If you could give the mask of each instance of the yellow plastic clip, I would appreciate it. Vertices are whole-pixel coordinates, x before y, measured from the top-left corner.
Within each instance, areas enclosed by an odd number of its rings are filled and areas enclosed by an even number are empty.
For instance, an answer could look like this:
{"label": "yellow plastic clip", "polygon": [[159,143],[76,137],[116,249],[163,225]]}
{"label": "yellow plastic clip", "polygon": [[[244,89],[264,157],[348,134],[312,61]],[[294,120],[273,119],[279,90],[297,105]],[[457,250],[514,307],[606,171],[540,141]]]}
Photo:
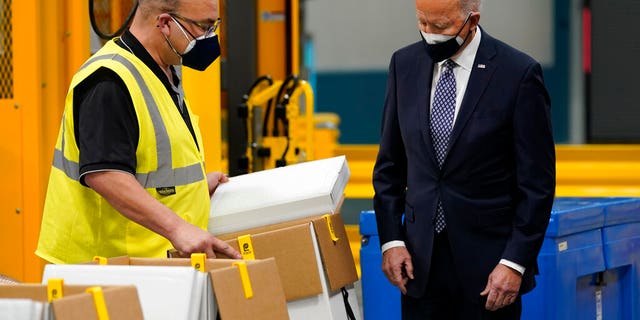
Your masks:
{"label": "yellow plastic clip", "polygon": [[326,214],[321,217],[324,218],[326,220],[328,229],[332,240],[334,243],[338,241],[340,239],[336,236],[335,231],[332,222],[331,215],[327,214]]}
{"label": "yellow plastic clip", "polygon": [[206,254],[204,253],[192,253],[191,256],[191,265],[197,270],[203,272],[205,272],[205,268]]}
{"label": "yellow plastic clip", "polygon": [[247,235],[243,235],[238,237],[238,242],[240,250],[240,252],[243,258],[243,260],[255,260],[255,257],[253,248],[252,243],[251,236],[252,235],[248,234]]}
{"label": "yellow plastic clip", "polygon": [[63,297],[63,287],[64,283],[63,279],[59,278],[50,278],[47,283],[47,292],[48,302],[52,302],[53,300],[58,299]]}
{"label": "yellow plastic clip", "polygon": [[251,299],[253,297],[253,293],[251,284],[246,264],[244,261],[236,261],[238,262],[233,262],[233,265],[238,267],[239,272],[241,281],[245,295],[246,300],[247,299]]}
{"label": "yellow plastic clip", "polygon": [[95,261],[100,265],[107,265],[107,258],[99,256],[94,256],[93,260]]}
{"label": "yellow plastic clip", "polygon": [[99,320],[109,320],[109,317],[104,298],[104,295],[101,287],[97,286],[93,286],[95,287],[90,287],[85,290],[92,295],[94,302],[96,310],[97,315]]}

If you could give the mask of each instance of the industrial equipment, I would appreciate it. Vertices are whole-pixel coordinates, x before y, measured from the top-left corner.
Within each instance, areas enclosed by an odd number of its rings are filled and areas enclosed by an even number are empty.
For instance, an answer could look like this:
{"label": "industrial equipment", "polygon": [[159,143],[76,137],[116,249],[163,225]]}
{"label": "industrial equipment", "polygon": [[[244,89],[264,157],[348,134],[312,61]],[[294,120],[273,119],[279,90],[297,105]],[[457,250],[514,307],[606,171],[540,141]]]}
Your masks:
{"label": "industrial equipment", "polygon": [[[246,153],[241,155],[238,159],[238,170],[243,173],[284,166],[288,164],[297,163],[314,159],[313,144],[314,137],[313,133],[314,125],[313,91],[308,82],[299,79],[297,75],[291,75],[282,81],[273,81],[269,75],[258,78],[243,97],[243,101],[238,108],[238,116],[243,120],[246,142]],[[299,98],[304,94],[304,100]]]}

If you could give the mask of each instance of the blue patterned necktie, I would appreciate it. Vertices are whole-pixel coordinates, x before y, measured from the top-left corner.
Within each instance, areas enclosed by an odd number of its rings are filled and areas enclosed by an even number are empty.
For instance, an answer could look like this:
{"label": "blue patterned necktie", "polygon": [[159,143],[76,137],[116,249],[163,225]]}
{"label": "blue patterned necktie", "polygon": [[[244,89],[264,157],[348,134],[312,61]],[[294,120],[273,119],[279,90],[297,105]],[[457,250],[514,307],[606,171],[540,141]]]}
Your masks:
{"label": "blue patterned necktie", "polygon": [[[431,112],[430,131],[439,167],[442,168],[443,163],[446,156],[449,137],[452,130],[455,110],[456,98],[456,81],[453,72],[453,68],[457,65],[452,60],[446,60],[443,64],[443,70],[437,83]],[[438,203],[435,221],[435,229],[436,233],[440,233],[445,227],[444,212],[442,204],[439,200]]]}

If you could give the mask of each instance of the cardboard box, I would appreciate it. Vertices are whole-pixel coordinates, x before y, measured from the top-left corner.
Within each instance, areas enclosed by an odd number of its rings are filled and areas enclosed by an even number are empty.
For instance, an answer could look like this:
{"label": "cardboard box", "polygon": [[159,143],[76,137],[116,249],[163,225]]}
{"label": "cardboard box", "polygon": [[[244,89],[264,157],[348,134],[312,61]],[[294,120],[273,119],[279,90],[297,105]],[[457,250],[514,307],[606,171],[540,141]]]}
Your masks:
{"label": "cardboard box", "polygon": [[[209,288],[213,288],[212,292],[207,291],[204,295],[211,296],[211,302],[214,291],[217,302],[217,311],[214,303],[203,319],[215,319],[218,311],[222,320],[263,319],[289,319],[283,288],[279,277],[275,259],[271,258],[262,260],[243,261],[247,266],[247,273],[253,294],[251,298],[246,298],[239,267],[232,265],[241,260],[225,259],[205,259],[201,270],[209,274],[210,284]],[[155,258],[139,258],[123,256],[106,259],[105,264],[110,265],[192,267],[192,261],[188,258],[159,259]],[[91,264],[97,264],[97,261],[92,261]]]}
{"label": "cardboard box", "polygon": [[191,320],[200,319],[207,319],[209,312],[212,312],[213,294],[210,288],[208,273],[200,272],[191,267],[129,265],[92,265],[88,264],[66,265],[56,265],[50,264],[45,266],[43,277],[43,285],[51,278],[62,278],[66,284],[85,285],[133,285],[137,288],[143,313],[145,319]]}
{"label": "cardboard box", "polygon": [[284,319],[289,319],[284,291],[279,277],[275,259],[270,258],[265,260],[246,261],[248,276],[251,287],[252,297],[247,297],[243,285],[242,277],[238,267],[234,266],[217,269],[210,272],[221,319],[225,320]]}
{"label": "cardboard box", "polygon": [[[227,259],[205,259],[203,270],[209,273],[221,319],[241,320],[246,319],[250,320],[257,319],[289,319],[287,311],[286,302],[282,284],[279,277],[275,259],[271,258],[261,260],[245,261],[251,286],[253,294],[251,298],[246,298],[240,273],[238,268],[232,264],[241,260]],[[166,266],[193,266],[190,258],[157,259],[150,258],[116,257],[107,259],[107,264],[111,265]],[[214,316],[209,319],[215,319],[215,313],[209,313]]]}
{"label": "cardboard box", "polygon": [[[358,278],[343,222],[339,212],[335,214],[305,218],[218,236],[244,255],[252,254],[257,259],[275,258],[288,303],[289,315],[292,319],[345,319],[346,309],[342,295],[343,287],[350,295],[349,301],[353,310],[359,315],[358,306],[352,284]],[[250,244],[245,243],[243,238],[250,240]],[[241,246],[238,241],[244,241]]]}
{"label": "cardboard box", "polygon": [[[47,286],[36,284],[2,284],[0,288],[0,301],[4,301],[4,306],[11,309],[6,310],[0,309],[0,319],[44,319],[67,320],[85,320],[98,319],[95,302],[93,296],[85,291],[90,286],[79,286],[67,285],[63,286],[63,296],[48,303]],[[110,286],[101,288],[108,315],[111,320],[129,320],[144,319],[136,288],[132,286]],[[40,313],[28,315],[16,312],[21,306],[27,306],[27,301],[40,305]]]}

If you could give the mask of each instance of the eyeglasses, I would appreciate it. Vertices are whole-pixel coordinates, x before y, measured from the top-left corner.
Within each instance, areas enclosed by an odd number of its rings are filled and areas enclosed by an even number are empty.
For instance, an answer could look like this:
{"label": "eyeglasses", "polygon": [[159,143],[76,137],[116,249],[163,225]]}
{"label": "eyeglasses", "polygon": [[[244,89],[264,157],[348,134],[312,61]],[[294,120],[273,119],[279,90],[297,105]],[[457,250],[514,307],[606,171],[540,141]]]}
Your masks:
{"label": "eyeglasses", "polygon": [[[194,20],[183,16],[177,13],[167,13],[176,19],[179,19],[196,26],[197,27],[204,32],[201,38],[207,38],[213,36],[213,35],[223,20],[221,18],[217,18],[215,22],[211,24],[200,22]],[[199,38],[196,37],[186,28],[180,22],[176,20],[176,22],[188,32],[194,39]]]}

